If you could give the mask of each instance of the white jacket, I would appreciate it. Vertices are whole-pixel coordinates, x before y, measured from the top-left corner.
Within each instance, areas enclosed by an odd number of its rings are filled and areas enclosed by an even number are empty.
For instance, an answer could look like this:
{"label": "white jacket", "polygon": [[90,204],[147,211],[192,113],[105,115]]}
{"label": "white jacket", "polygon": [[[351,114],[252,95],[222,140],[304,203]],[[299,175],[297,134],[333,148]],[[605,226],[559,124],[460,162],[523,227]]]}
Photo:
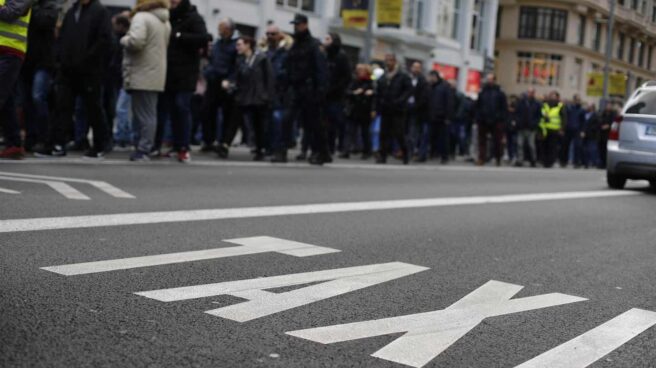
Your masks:
{"label": "white jacket", "polygon": [[148,11],[140,11],[134,14],[128,33],[119,41],[124,48],[123,68],[124,86],[125,90],[137,90],[163,92],[165,87],[167,60],[167,50],[170,38],[171,28],[169,21],[169,10],[162,8],[158,8]]}

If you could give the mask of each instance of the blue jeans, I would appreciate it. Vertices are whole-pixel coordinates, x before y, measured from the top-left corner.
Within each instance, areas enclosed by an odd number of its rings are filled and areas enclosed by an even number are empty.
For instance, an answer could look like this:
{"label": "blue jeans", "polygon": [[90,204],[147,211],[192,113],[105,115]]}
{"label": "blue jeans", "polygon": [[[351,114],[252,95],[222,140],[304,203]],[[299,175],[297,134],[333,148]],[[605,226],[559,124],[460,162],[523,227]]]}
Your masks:
{"label": "blue jeans", "polygon": [[416,153],[419,158],[423,159],[427,159],[429,153],[430,139],[430,126],[428,122],[421,122],[417,120],[416,116],[411,116],[409,120],[410,127],[409,140],[409,148],[411,151],[411,153]]}
{"label": "blue jeans", "polygon": [[596,167],[600,166],[600,162],[598,150],[598,146],[599,142],[595,139],[583,139],[583,149],[582,156],[584,166],[589,167],[589,166]]}
{"label": "blue jeans", "polygon": [[13,55],[0,55],[0,79],[3,83],[0,83],[0,118],[3,122],[3,131],[6,147],[21,147],[20,128],[16,113],[16,106],[15,102],[16,94],[16,84],[22,64],[22,60],[18,57]]}
{"label": "blue jeans", "polygon": [[273,109],[271,116],[269,133],[270,145],[274,151],[280,151],[288,148],[283,146],[286,140],[282,140],[282,122],[284,114],[283,108]]}
{"label": "blue jeans", "polygon": [[514,161],[518,156],[517,149],[518,149],[517,142],[517,131],[509,131],[506,133],[507,137],[507,148],[508,158],[510,161]]}
{"label": "blue jeans", "polygon": [[461,120],[454,120],[449,126],[451,141],[452,153],[457,154],[464,156],[468,154],[469,146],[469,140],[467,135],[467,131],[466,122]]}
{"label": "blue jeans", "polygon": [[170,119],[173,138],[173,148],[175,151],[182,150],[189,150],[190,146],[192,119],[191,106],[191,99],[194,92],[172,92],[168,91],[159,95],[158,104],[158,124],[155,145],[156,148],[160,148],[165,130],[166,122]]}
{"label": "blue jeans", "polygon": [[132,127],[130,119],[131,97],[125,90],[121,89],[118,98],[116,108],[116,116],[117,120],[116,131],[114,137],[115,141],[120,144],[133,144]]}
{"label": "blue jeans", "polygon": [[48,100],[53,81],[50,72],[44,69],[38,69],[28,75],[24,75],[21,85],[22,89],[23,105],[25,116],[26,140],[26,145],[33,145],[37,143],[44,143],[48,140],[49,118],[49,107]]}

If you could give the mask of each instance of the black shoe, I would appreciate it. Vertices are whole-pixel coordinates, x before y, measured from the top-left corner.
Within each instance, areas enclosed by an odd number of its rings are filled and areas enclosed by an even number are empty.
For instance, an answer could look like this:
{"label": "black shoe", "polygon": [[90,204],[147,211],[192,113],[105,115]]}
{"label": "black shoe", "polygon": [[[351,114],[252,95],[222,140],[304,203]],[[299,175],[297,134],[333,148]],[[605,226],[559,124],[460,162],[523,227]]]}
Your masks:
{"label": "black shoe", "polygon": [[449,161],[448,159],[441,159],[440,164],[443,165],[448,165]]}
{"label": "black shoe", "polygon": [[408,153],[407,152],[403,152],[402,157],[403,165],[408,165],[410,160],[410,157]]}
{"label": "black shoe", "polygon": [[386,164],[387,161],[386,158],[385,158],[381,156],[376,159],[376,164]]}
{"label": "black shoe", "polygon": [[363,153],[361,157],[361,160],[367,160],[372,157],[372,154],[370,153]]}
{"label": "black shoe", "polygon": [[253,158],[253,161],[260,162],[260,161],[264,161],[265,157],[261,152],[256,152]]}
{"label": "black shoe", "polygon": [[68,146],[68,150],[75,152],[88,150],[90,147],[89,141],[83,140],[82,141],[76,142],[73,143]]}
{"label": "black shoe", "polygon": [[227,159],[229,155],[229,146],[226,144],[221,144],[217,149],[218,158]]}
{"label": "black shoe", "polygon": [[415,157],[413,161],[413,162],[418,163],[423,163],[427,162],[427,161],[426,157]]}
{"label": "black shoe", "polygon": [[287,155],[287,151],[282,151],[274,154],[271,160],[272,163],[286,163],[288,162]]}
{"label": "black shoe", "polygon": [[319,156],[321,155],[314,155],[307,161],[312,165],[322,166],[325,163],[322,157]]}
{"label": "black shoe", "polygon": [[296,156],[296,161],[303,161],[307,160],[307,153],[305,152],[301,152],[300,154]]}
{"label": "black shoe", "polygon": [[90,149],[86,151],[83,156],[84,159],[94,159],[99,160],[104,158],[104,152],[102,151],[98,151],[94,149]]}
{"label": "black shoe", "polygon": [[346,152],[342,153],[338,156],[338,158],[343,159],[350,159],[350,153]]}
{"label": "black shoe", "polygon": [[200,152],[204,153],[215,152],[216,152],[216,147],[211,144],[203,144],[200,149]]}
{"label": "black shoe", "polygon": [[56,157],[63,157],[67,155],[67,153],[63,146],[57,145],[56,145],[52,147],[47,147],[44,149],[33,154],[37,157],[45,158]]}
{"label": "black shoe", "polygon": [[322,157],[321,158],[324,163],[333,163],[333,159],[331,155],[326,155]]}

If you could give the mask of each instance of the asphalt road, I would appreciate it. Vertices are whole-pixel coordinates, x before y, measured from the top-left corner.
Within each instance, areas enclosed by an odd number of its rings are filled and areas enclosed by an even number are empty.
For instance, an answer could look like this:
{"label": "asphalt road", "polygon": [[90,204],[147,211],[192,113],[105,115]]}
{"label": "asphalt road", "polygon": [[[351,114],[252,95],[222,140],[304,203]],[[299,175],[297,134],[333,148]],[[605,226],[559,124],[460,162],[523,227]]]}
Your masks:
{"label": "asphalt road", "polygon": [[[447,367],[515,367],[637,308],[645,319],[623,319],[598,333],[574,341],[572,354],[558,353],[547,366],[578,367],[656,367],[656,312],[654,272],[656,258],[655,195],[645,190],[647,184],[636,182],[619,195],[606,189],[602,170],[477,169],[463,164],[447,166],[378,167],[353,160],[321,168],[302,165],[279,166],[249,163],[243,155],[228,163],[196,157],[191,165],[163,162],[131,164],[122,159],[90,164],[79,159],[0,163],[0,367]],[[44,267],[240,246],[223,241],[264,236],[286,240],[334,249],[323,254],[299,256],[281,251],[261,251],[182,262],[183,255],[172,256],[173,263],[147,266],[121,261],[122,269],[65,276]],[[273,277],[300,273],[285,285],[248,287],[243,282],[184,301],[174,290],[172,300],[167,302],[134,293],[250,279],[256,285]],[[395,318],[387,321],[390,332],[377,334],[367,325],[346,326],[348,334],[372,336],[350,339],[329,333],[334,343],[321,343],[308,329],[418,314],[412,325]],[[118,198],[88,183],[20,176],[15,173],[103,181],[135,198]],[[394,263],[399,269],[412,268],[406,275],[383,270],[352,276],[340,276],[343,268]],[[506,301],[554,293],[552,306],[537,304],[512,314]],[[431,319],[425,313],[448,308],[472,292],[474,301]],[[41,181],[64,182],[89,199],[70,199],[71,191]],[[204,313],[216,309],[236,312],[230,318]],[[311,280],[313,274],[328,269],[330,277]],[[259,317],[247,317],[251,306]]]}

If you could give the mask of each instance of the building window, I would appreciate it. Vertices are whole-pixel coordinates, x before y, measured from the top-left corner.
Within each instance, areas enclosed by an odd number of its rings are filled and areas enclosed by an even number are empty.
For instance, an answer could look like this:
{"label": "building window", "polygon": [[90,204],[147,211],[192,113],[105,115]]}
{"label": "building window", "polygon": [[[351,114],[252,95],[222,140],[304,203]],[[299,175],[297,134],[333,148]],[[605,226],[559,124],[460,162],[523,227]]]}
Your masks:
{"label": "building window", "polygon": [[655,23],[656,23],[656,7],[655,5],[652,9],[652,22]]}
{"label": "building window", "polygon": [[653,46],[650,45],[648,48],[647,61],[647,69],[650,70],[651,70],[652,66]]}
{"label": "building window", "polygon": [[624,60],[625,44],[625,38],[626,38],[624,33],[619,33],[618,38],[618,40],[617,59],[622,60]]}
{"label": "building window", "polygon": [[424,24],[423,19],[425,12],[425,0],[404,0],[404,6],[403,8],[405,13],[404,22],[406,27],[418,30],[422,29]]}
{"label": "building window", "polygon": [[601,48],[602,28],[602,24],[600,23],[596,23],[595,32],[593,43],[593,49],[598,52],[599,52]]}
{"label": "building window", "polygon": [[437,28],[437,34],[442,37],[454,39],[457,39],[458,35],[458,29],[461,6],[461,0],[444,0],[439,2]]}
{"label": "building window", "polygon": [[316,0],[276,0],[276,5],[290,8],[297,11],[316,12]]}
{"label": "building window", "polygon": [[578,42],[579,46],[584,46],[585,44],[586,30],[586,16],[584,15],[580,15],[579,20],[579,35]]}
{"label": "building window", "polygon": [[475,0],[472,16],[472,31],[470,43],[470,48],[473,50],[482,51],[482,43],[484,27],[483,23],[484,15],[484,4],[483,0]]}
{"label": "building window", "polygon": [[631,8],[635,10],[638,10],[638,5],[639,1],[637,0],[631,0]]}
{"label": "building window", "polygon": [[495,32],[495,37],[498,38],[500,37],[501,27],[502,16],[502,12],[503,8],[501,7],[499,7],[497,11],[496,27]]}
{"label": "building window", "polygon": [[518,52],[517,55],[518,60],[517,65],[517,70],[516,83],[523,84],[555,87],[560,86],[562,55],[526,52]]}
{"label": "building window", "polygon": [[628,62],[632,64],[634,63],[635,59],[635,51],[636,43],[635,39],[631,38],[630,40],[629,47],[629,51]]}
{"label": "building window", "polygon": [[520,13],[519,30],[519,38],[532,39],[540,39],[553,41],[564,42],[566,37],[567,15],[567,11],[549,8],[527,7],[521,7]]}
{"label": "building window", "polygon": [[637,43],[638,53],[638,58],[637,63],[639,67],[643,67],[644,63],[644,45],[642,41],[638,41]]}

